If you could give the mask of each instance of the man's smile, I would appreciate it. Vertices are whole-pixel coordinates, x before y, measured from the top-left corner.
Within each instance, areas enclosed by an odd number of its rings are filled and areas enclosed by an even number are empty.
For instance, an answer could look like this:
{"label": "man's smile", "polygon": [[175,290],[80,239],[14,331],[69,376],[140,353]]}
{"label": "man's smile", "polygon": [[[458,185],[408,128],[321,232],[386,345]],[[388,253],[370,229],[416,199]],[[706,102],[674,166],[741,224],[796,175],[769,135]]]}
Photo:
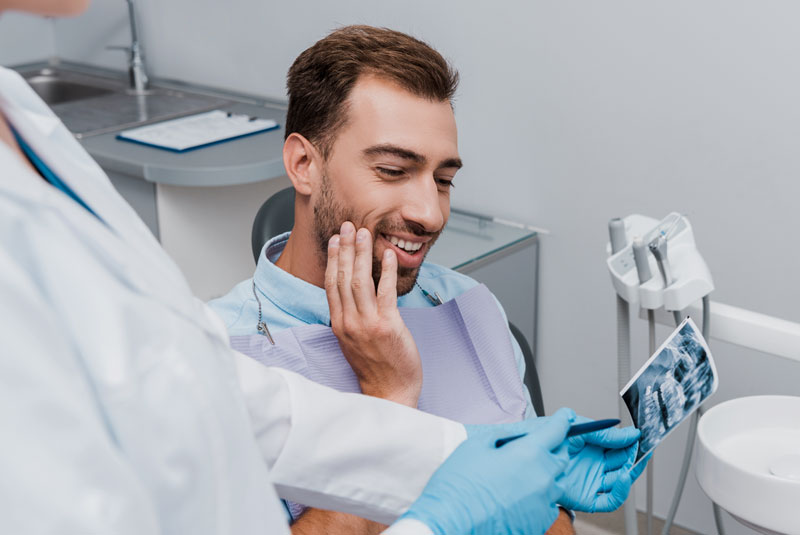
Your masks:
{"label": "man's smile", "polygon": [[380,233],[379,237],[386,245],[394,251],[397,257],[399,266],[407,268],[416,268],[420,266],[425,256],[427,249],[427,245],[431,238],[426,237]]}

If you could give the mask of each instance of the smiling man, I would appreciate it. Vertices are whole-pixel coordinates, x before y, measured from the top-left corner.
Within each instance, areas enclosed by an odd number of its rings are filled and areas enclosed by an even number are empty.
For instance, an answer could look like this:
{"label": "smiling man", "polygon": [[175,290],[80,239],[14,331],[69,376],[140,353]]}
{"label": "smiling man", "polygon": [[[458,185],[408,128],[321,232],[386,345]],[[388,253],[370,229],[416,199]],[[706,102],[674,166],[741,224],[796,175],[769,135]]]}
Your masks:
{"label": "smiling man", "polygon": [[[462,163],[458,150],[456,123],[452,104],[459,77],[438,52],[422,42],[400,32],[364,26],[349,26],[335,31],[298,56],[288,73],[289,102],[283,158],[286,171],[296,191],[293,231],[270,239],[260,254],[254,278],[240,283],[227,296],[209,303],[224,320],[232,338],[256,334],[262,321],[272,334],[309,325],[330,326],[340,348],[363,393],[424,409],[421,398],[423,361],[439,359],[449,366],[451,354],[422,355],[398,309],[429,308],[456,298],[476,287],[477,282],[455,271],[423,261],[449,219],[451,190]],[[294,534],[379,533],[381,526],[362,519],[329,511],[306,510],[297,504],[290,504]],[[513,389],[518,401],[514,419],[533,415],[529,394],[522,384],[524,365],[521,351],[508,331],[504,313],[492,295],[487,304],[501,319],[499,333],[509,351],[502,356],[512,371],[512,382],[491,382],[491,387]],[[570,518],[563,512],[549,533],[573,533]],[[503,397],[506,392],[469,392],[472,399]],[[319,375],[327,377],[338,364],[331,358]],[[455,378],[444,383],[446,389],[463,389]],[[444,399],[455,392],[441,391],[435,394]],[[450,366],[483,366],[469,363]]]}
{"label": "smiling man", "polygon": [[[297,170],[297,163],[304,165],[314,157],[315,148],[298,134],[292,134],[287,142],[286,163],[295,168],[302,182],[294,185],[302,195],[308,195],[309,204],[313,209],[313,235],[317,244],[303,243],[310,233],[293,232],[277,265],[299,275],[305,280],[321,285],[329,239],[339,232],[342,223],[347,220],[370,230],[374,240],[373,276],[377,284],[380,274],[382,253],[388,249],[396,254],[398,265],[397,290],[399,295],[406,295],[413,289],[425,256],[441,233],[449,215],[450,190],[456,173],[462,164],[458,155],[455,119],[449,102],[422,98],[399,88],[396,83],[376,74],[364,73],[355,84],[347,102],[348,117],[333,151],[321,163],[317,178],[303,168]],[[300,202],[297,220],[309,220],[301,216],[309,208]],[[293,258],[302,258],[301,264],[294,269]]]}

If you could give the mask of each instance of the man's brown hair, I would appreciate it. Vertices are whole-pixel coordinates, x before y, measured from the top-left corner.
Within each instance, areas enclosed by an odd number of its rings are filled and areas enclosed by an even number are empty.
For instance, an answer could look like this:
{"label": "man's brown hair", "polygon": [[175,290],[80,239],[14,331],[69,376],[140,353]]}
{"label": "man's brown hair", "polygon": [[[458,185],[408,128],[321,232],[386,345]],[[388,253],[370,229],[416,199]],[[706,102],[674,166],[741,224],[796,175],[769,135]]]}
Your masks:
{"label": "man's brown hair", "polygon": [[337,29],[299,55],[289,70],[287,77],[289,101],[286,124],[286,137],[295,131],[316,145],[324,157],[328,157],[337,131],[345,124],[347,117],[347,97],[361,75],[374,75],[397,84],[413,94],[434,101],[452,101],[458,82],[458,74],[439,53],[425,43],[406,34],[393,30],[362,25],[353,25]]}

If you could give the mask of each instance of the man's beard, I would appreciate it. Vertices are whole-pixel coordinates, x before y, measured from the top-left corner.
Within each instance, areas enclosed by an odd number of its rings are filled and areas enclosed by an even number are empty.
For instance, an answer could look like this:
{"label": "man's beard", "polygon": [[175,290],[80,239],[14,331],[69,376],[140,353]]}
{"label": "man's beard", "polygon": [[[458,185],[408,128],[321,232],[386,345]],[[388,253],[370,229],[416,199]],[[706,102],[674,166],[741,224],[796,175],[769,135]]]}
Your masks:
{"label": "man's beard", "polygon": [[[344,206],[334,198],[327,175],[322,176],[319,198],[313,209],[314,217],[314,228],[323,268],[327,262],[328,242],[332,236],[339,233],[342,223],[346,221],[351,221],[357,226],[359,220],[353,210]],[[375,243],[381,234],[391,234],[395,232],[405,232],[420,236],[431,236],[430,240],[426,245],[428,251],[438,237],[441,231],[433,233],[428,232],[418,225],[403,222],[399,224],[384,220],[380,220],[372,232],[373,242],[372,276],[376,289],[382,272],[381,259],[376,257],[375,248]],[[399,297],[410,292],[414,287],[420,267],[412,268],[398,266],[397,277],[397,293]]]}

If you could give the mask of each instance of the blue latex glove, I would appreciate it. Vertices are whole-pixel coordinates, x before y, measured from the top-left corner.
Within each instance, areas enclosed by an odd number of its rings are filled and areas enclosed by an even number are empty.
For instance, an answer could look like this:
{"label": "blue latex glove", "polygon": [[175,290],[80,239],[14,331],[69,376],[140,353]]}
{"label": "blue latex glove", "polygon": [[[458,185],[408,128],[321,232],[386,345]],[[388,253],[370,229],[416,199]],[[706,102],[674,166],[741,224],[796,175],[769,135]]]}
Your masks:
{"label": "blue latex glove", "polygon": [[[533,418],[522,422],[492,426],[471,426],[469,438],[459,446],[433,475],[420,496],[403,517],[415,519],[425,524],[437,535],[485,534],[495,535],[499,533],[541,535],[551,526],[558,516],[556,501],[565,492],[558,482],[568,461],[568,454],[565,441],[567,430],[576,416],[570,409],[562,409],[550,417]],[[519,434],[525,435],[498,448],[495,444],[497,440]]]}
{"label": "blue latex glove", "polygon": [[[570,460],[561,483],[566,491],[558,503],[569,509],[587,512],[611,512],[624,503],[634,482],[645,468],[647,460],[643,461],[632,469],[638,448],[638,440],[641,432],[632,426],[625,428],[612,428],[569,438],[567,442]],[[590,420],[579,417],[576,423],[581,423]]]}

